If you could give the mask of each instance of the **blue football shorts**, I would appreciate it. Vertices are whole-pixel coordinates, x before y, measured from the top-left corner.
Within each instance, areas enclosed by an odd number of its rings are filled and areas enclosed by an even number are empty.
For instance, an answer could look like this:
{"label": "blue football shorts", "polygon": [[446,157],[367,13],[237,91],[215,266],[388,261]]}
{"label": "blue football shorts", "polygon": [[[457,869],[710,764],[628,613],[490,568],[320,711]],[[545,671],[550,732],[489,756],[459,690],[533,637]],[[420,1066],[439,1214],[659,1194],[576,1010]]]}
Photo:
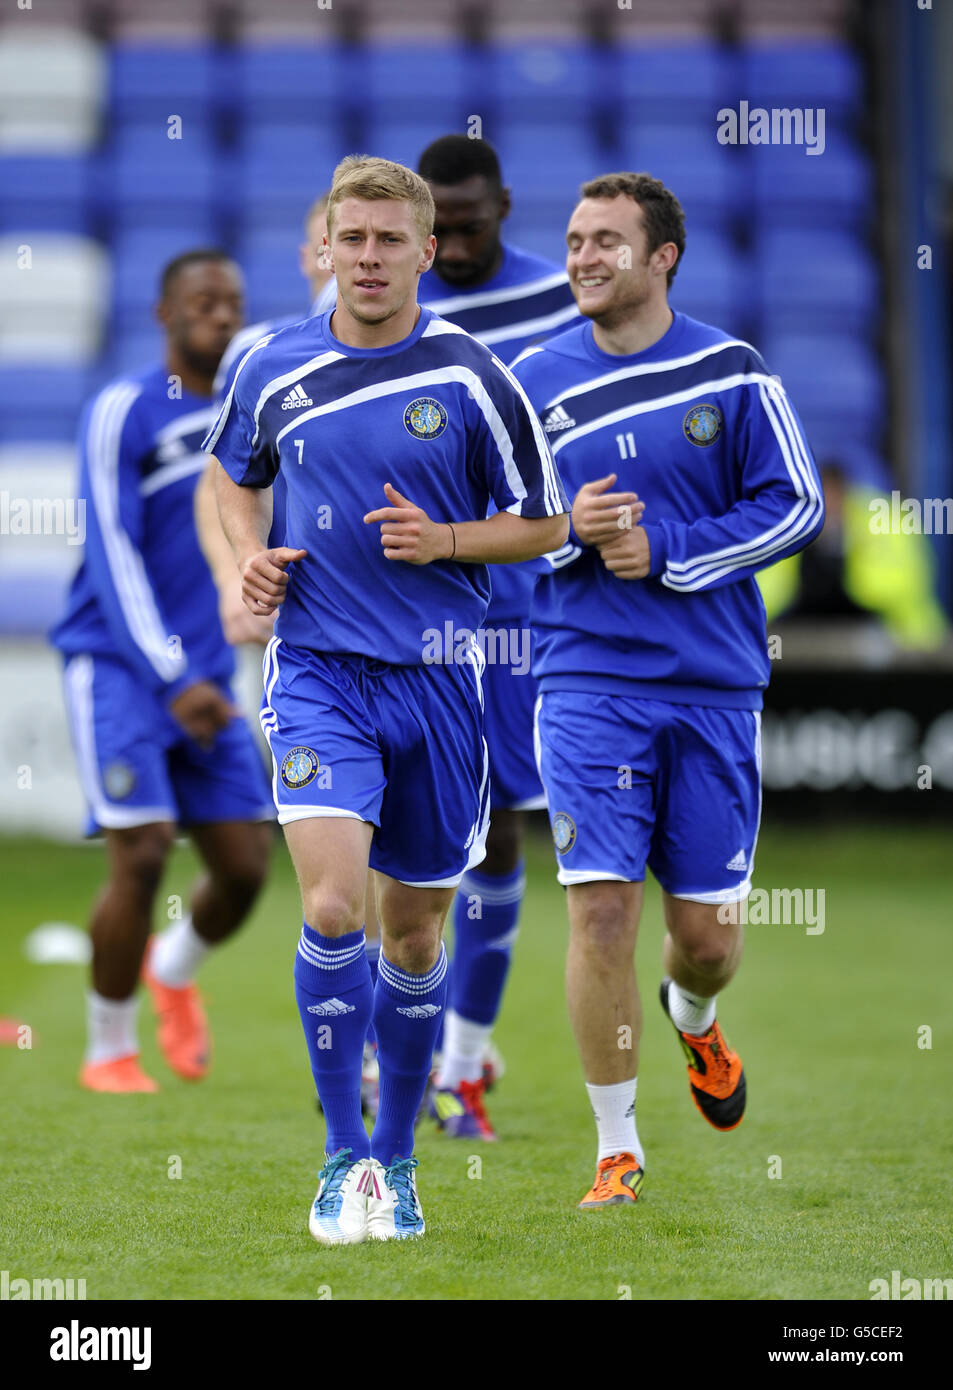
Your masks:
{"label": "blue football shorts", "polygon": [[534,749],[534,709],[538,693],[537,685],[529,670],[511,662],[494,662],[488,647],[484,684],[486,739],[489,751],[491,775],[491,808],[495,810],[520,810],[545,808],[546,799],[537,768]]}
{"label": "blue football shorts", "polygon": [[[210,750],[199,746],[170,715],[161,697],[150,690],[127,665],[114,658],[85,654],[69,658],[65,664],[64,683],[71,732],[81,783],[90,811],[86,834],[95,834],[98,830],[131,828],[155,822],[176,822],[183,827],[212,823],[274,820],[265,768],[251,729],[239,716],[218,734]],[[226,686],[219,686],[231,700],[233,692]]]}
{"label": "blue football shorts", "polygon": [[673,896],[709,903],[736,902],[748,895],[760,820],[761,794],[760,712],[688,705],[659,700],[582,692],[550,691],[539,696],[536,714],[536,746],[542,780],[547,792],[560,883],[567,885],[599,880],[643,881],[647,864],[663,888]]}
{"label": "blue football shorts", "polygon": [[369,867],[414,887],[452,887],[484,858],[489,816],[489,765],[483,730],[482,654],[474,649],[472,661],[416,666],[393,665],[359,655],[324,654],[291,645],[276,636],[268,644],[263,662],[264,690],[260,719],[274,762],[273,792],[280,824],[316,817],[349,817],[374,824]]}

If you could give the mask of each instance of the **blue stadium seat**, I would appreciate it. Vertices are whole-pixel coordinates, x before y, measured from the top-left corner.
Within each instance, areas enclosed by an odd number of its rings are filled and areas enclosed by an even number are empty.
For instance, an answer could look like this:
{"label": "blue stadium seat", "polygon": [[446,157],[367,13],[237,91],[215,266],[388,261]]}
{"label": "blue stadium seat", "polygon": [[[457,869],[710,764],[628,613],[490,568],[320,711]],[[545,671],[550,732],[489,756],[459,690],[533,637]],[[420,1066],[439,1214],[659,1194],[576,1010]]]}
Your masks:
{"label": "blue stadium seat", "polygon": [[183,219],[212,218],[212,209],[228,207],[231,192],[226,171],[227,164],[214,142],[208,127],[194,122],[184,127],[182,139],[168,139],[165,126],[156,123],[126,125],[118,129],[114,148],[104,156],[100,195],[122,227],[141,225],[146,214],[154,224],[167,226],[181,223]]}
{"label": "blue stadium seat", "polygon": [[483,50],[438,42],[378,42],[367,46],[350,59],[348,99],[377,117],[412,118],[431,125],[431,139],[450,130],[465,131],[467,115],[480,113],[486,120],[487,104],[493,90],[492,60]]}
{"label": "blue stadium seat", "polygon": [[841,134],[827,132],[824,153],[810,156],[802,145],[748,145],[745,152],[750,187],[754,196],[754,216],[762,226],[790,224],[801,226],[821,225],[828,229],[842,228],[864,229],[872,211],[873,171],[870,161],[861,147]]}
{"label": "blue stadium seat", "polygon": [[736,150],[717,144],[711,133],[694,124],[640,126],[627,135],[619,167],[648,173],[662,181],[678,198],[685,212],[688,232],[697,226],[722,229],[729,225],[742,200],[743,163]]}
{"label": "blue stadium seat", "polygon": [[565,226],[568,216],[561,219],[552,217],[540,219],[532,203],[520,198],[519,190],[515,190],[514,210],[503,223],[502,234],[504,240],[521,249],[544,257],[563,267],[566,257]]}
{"label": "blue stadium seat", "polygon": [[329,187],[333,170],[343,153],[334,133],[320,126],[283,123],[248,126],[236,157],[235,184],[237,207],[246,227],[274,227],[277,232],[299,226],[310,203]]}
{"label": "blue stadium seat", "polygon": [[161,330],[158,324],[145,315],[140,314],[126,322],[119,321],[111,336],[109,353],[102,365],[100,385],[115,377],[152,365],[162,360],[164,344]]}
{"label": "blue stadium seat", "polygon": [[585,120],[601,97],[613,88],[615,65],[608,51],[580,43],[524,41],[503,43],[491,47],[488,54],[489,90],[481,93],[473,112],[485,111],[488,98],[498,103],[499,118],[504,125],[517,121],[541,122],[550,118]]}
{"label": "blue stadium seat", "polygon": [[110,70],[109,105],[111,120],[115,125],[159,119],[164,123],[169,114],[178,114],[186,122],[207,120],[216,106],[216,95],[219,84],[215,49],[204,44],[116,43],[109,50]]}
{"label": "blue stadium seat", "polygon": [[750,335],[756,308],[754,293],[744,258],[738,252],[729,237],[716,230],[689,227],[686,236],[686,249],[670,291],[671,306],[692,317],[744,338]]}
{"label": "blue stadium seat", "polygon": [[124,316],[149,316],[158,297],[160,272],[164,266],[182,252],[211,244],[210,228],[200,220],[192,225],[177,224],[167,228],[139,227],[118,232],[112,242],[113,264],[113,311]]}
{"label": "blue stadium seat", "polygon": [[0,232],[39,231],[86,235],[91,229],[90,165],[86,156],[6,156],[0,157]]}
{"label": "blue stadium seat", "polygon": [[261,122],[274,122],[278,113],[284,121],[301,120],[333,124],[337,118],[339,104],[349,96],[361,100],[360,64],[351,51],[336,44],[301,44],[245,45],[238,50],[234,70],[238,111],[248,128],[253,128]]}
{"label": "blue stadium seat", "polygon": [[886,426],[889,400],[882,366],[872,347],[853,335],[828,333],[776,334],[764,333],[761,345],[769,371],[778,375],[803,420],[813,447],[817,449],[821,438],[829,448],[842,439],[875,448],[882,440]]}
{"label": "blue stadium seat", "polygon": [[[369,153],[405,164],[416,169],[421,152],[434,140],[443,135],[454,132],[454,126],[450,121],[443,123],[439,121],[398,119],[384,114],[369,114],[364,130],[363,148]],[[463,133],[458,124],[456,133]]]}
{"label": "blue stadium seat", "polygon": [[248,322],[291,314],[306,315],[309,302],[309,288],[299,269],[299,248],[303,235],[296,222],[282,231],[260,233],[246,238],[237,250],[237,258],[246,278],[246,318]]}
{"label": "blue stadium seat", "polygon": [[764,322],[773,332],[818,328],[865,333],[875,331],[882,310],[878,271],[873,257],[862,240],[851,233],[818,227],[774,227],[765,229],[756,249],[756,281]]}
{"label": "blue stadium seat", "polygon": [[826,122],[842,124],[855,118],[861,111],[863,100],[863,77],[858,51],[845,44],[821,40],[809,41],[787,39],[783,41],[751,43],[742,53],[742,77],[738,89],[753,107],[776,108],[824,108]]}
{"label": "blue stadium seat", "polygon": [[506,182],[512,186],[520,200],[535,201],[540,209],[553,210],[556,216],[568,215],[575,203],[580,183],[590,178],[603,167],[604,156],[584,125],[571,120],[563,124],[550,123],[542,124],[519,123],[508,127],[502,132],[497,148]]}
{"label": "blue stadium seat", "polygon": [[18,441],[70,441],[74,439],[80,413],[89,391],[90,375],[85,367],[41,366],[24,367],[0,365],[0,443],[4,444]]}
{"label": "blue stadium seat", "polygon": [[618,84],[612,95],[621,120],[628,126],[632,121],[659,124],[671,119],[681,123],[693,120],[704,121],[707,135],[711,140],[718,110],[736,100],[738,89],[738,63],[733,50],[705,42],[687,41],[683,43],[644,43],[622,46],[619,50]]}

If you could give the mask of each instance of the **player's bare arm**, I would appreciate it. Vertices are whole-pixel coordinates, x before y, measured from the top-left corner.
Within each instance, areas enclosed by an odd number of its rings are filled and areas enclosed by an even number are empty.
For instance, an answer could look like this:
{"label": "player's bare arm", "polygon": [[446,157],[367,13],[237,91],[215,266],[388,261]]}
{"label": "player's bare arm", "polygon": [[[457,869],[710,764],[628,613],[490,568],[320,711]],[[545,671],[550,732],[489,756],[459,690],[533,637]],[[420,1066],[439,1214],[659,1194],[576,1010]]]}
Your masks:
{"label": "player's bare arm", "polygon": [[284,600],[289,577],[285,571],[289,564],[306,556],[307,551],[286,547],[268,548],[267,539],[271,524],[271,489],[244,488],[236,484],[215,459],[215,483],[219,514],[224,533],[232,549],[242,581],[242,597],[246,607],[256,614],[273,614]]}
{"label": "player's bare arm", "polygon": [[503,510],[484,520],[437,523],[390,484],[385,484],[385,493],[391,505],[370,512],[363,517],[365,524],[380,523],[384,558],[420,565],[450,559],[465,563],[509,563],[535,558],[563,545],[568,537],[569,521],[567,514],[538,518],[519,517]]}
{"label": "player's bare arm", "polygon": [[577,536],[587,545],[601,546],[616,541],[624,528],[633,526],[640,520],[645,506],[634,492],[606,492],[617,480],[617,475],[613,473],[582,485],[576,495],[572,509],[572,524]]}
{"label": "player's bare arm", "polygon": [[252,614],[244,603],[240,577],[232,550],[223,530],[216,502],[215,480],[216,464],[211,461],[200,478],[195,494],[195,520],[198,539],[219,595],[219,614],[226,639],[232,646],[247,642],[266,644],[273,634],[274,614]]}

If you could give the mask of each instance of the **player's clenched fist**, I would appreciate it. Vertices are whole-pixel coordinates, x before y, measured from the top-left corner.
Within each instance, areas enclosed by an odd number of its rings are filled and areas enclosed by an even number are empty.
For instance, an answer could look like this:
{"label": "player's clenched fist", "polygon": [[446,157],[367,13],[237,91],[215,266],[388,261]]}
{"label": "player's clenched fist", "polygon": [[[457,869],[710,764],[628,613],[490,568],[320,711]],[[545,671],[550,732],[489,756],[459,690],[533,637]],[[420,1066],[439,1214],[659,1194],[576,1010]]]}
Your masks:
{"label": "player's clenched fist", "polygon": [[247,607],[257,615],[272,613],[284,600],[289,579],[286,570],[288,565],[306,557],[307,550],[278,547],[255,553],[241,565],[242,597]]}
{"label": "player's clenched fist", "polygon": [[366,525],[379,521],[381,528],[381,541],[385,558],[420,565],[451,558],[455,547],[455,540],[450,523],[435,523],[425,512],[399,493],[390,483],[384,485],[385,494],[392,505],[367,513],[363,519]]}
{"label": "player's clenched fist", "polygon": [[576,495],[572,509],[572,524],[576,534],[585,544],[598,546],[611,541],[623,531],[637,524],[644,511],[644,505],[633,492],[610,493],[605,490],[617,482],[617,475],[613,473],[583,485]]}
{"label": "player's clenched fist", "polygon": [[650,566],[650,547],[646,531],[638,525],[619,531],[613,540],[599,547],[600,555],[607,569],[621,579],[634,580],[645,578],[649,574]]}
{"label": "player's clenched fist", "polygon": [[218,733],[230,723],[240,712],[220,688],[211,681],[203,680],[194,683],[179,694],[169,705],[169,711],[187,734],[203,747],[210,748]]}

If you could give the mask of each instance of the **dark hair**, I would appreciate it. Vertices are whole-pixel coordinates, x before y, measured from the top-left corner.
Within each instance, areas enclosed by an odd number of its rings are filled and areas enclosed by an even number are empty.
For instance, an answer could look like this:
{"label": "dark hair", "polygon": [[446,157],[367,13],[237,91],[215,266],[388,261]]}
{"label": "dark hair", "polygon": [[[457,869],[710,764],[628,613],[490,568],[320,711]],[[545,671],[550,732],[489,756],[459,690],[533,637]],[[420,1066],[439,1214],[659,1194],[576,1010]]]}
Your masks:
{"label": "dark hair", "polygon": [[475,175],[483,176],[494,192],[502,190],[502,178],[499,160],[493,147],[483,139],[460,134],[448,134],[433,141],[420,155],[417,172],[428,183],[453,186]]}
{"label": "dark hair", "polygon": [[679,257],[667,274],[667,284],[671,286],[684,252],[685,242],[684,214],[678,198],[658,180],[646,173],[619,172],[600,176],[582,185],[580,191],[581,198],[613,199],[622,194],[636,201],[642,210],[649,254],[667,242],[675,243]]}
{"label": "dark hair", "polygon": [[232,257],[221,248],[203,247],[181,253],[166,264],[161,273],[159,287],[160,299],[164,299],[179,273],[190,265],[207,262],[223,263],[232,261]]}

